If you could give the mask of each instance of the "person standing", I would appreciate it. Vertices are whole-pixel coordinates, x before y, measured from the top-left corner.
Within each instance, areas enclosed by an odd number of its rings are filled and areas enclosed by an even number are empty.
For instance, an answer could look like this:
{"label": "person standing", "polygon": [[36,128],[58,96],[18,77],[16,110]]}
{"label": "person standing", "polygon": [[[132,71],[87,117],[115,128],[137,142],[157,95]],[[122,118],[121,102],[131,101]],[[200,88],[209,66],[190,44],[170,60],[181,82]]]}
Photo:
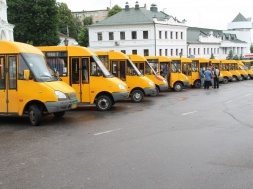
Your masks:
{"label": "person standing", "polygon": [[201,82],[200,88],[202,88],[204,84],[204,73],[203,68],[200,68],[199,74]]}
{"label": "person standing", "polygon": [[214,75],[214,88],[217,88],[218,90],[219,86],[219,80],[220,72],[217,66],[215,66]]}
{"label": "person standing", "polygon": [[212,74],[210,66],[208,69],[204,71],[205,80],[205,84],[204,88],[207,89],[209,89],[209,87],[211,84],[211,78]]}

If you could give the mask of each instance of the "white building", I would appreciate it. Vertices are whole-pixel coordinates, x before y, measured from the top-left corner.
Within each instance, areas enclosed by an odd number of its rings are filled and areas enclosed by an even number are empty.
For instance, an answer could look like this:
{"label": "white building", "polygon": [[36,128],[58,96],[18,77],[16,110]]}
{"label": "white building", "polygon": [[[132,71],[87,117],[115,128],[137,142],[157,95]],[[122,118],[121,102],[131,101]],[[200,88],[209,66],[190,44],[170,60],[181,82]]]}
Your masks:
{"label": "white building", "polygon": [[14,41],[13,32],[14,25],[8,23],[7,18],[7,7],[6,0],[0,0],[0,40],[5,40]]}
{"label": "white building", "polygon": [[190,56],[210,58],[213,53],[215,58],[226,58],[230,50],[233,50],[234,54],[239,56],[244,54],[250,52],[250,31],[252,28],[252,21],[245,19],[240,13],[229,25],[228,30],[225,31],[213,29],[191,27],[187,26],[184,20],[180,21],[174,17],[161,11],[159,12],[156,5],[152,4],[149,10],[139,8],[138,2],[136,2],[135,8],[130,8],[127,2],[125,8],[125,9],[118,13],[100,22],[94,24],[89,27],[89,47],[94,50],[108,50],[120,51],[129,54],[152,55],[179,56]]}

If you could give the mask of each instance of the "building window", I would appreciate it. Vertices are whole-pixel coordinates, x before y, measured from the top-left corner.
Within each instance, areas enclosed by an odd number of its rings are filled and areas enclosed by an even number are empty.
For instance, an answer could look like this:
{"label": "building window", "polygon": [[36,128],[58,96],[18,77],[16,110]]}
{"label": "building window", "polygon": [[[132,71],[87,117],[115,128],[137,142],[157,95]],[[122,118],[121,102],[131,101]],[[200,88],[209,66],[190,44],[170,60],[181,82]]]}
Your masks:
{"label": "building window", "polygon": [[148,39],[148,31],[143,31],[143,39]]}
{"label": "building window", "polygon": [[102,32],[98,32],[100,33],[97,33],[98,41],[102,41]]}
{"label": "building window", "polygon": [[137,50],[132,50],[132,54],[137,55]]}
{"label": "building window", "polygon": [[173,49],[171,49],[171,56],[173,56]]}
{"label": "building window", "polygon": [[189,55],[193,55],[191,53],[191,48],[189,48]]}
{"label": "building window", "polygon": [[137,39],[137,32],[136,31],[132,31],[132,39]]}
{"label": "building window", "polygon": [[159,49],[159,55],[162,56],[162,49]]}
{"label": "building window", "polygon": [[176,37],[175,35],[176,39],[178,39],[178,32],[175,33]]}
{"label": "building window", "polygon": [[206,54],[206,49],[204,47],[203,51],[204,49],[204,53],[202,54]]}
{"label": "building window", "polygon": [[120,32],[120,40],[125,40],[125,32]]}
{"label": "building window", "polygon": [[176,50],[176,56],[178,56],[179,55],[178,50],[177,48]]}
{"label": "building window", "polygon": [[173,39],[173,32],[171,30],[170,35],[170,39]]}
{"label": "building window", "polygon": [[207,48],[207,54],[209,54],[209,48]]}
{"label": "building window", "polygon": [[109,32],[109,40],[114,40],[114,33],[113,32]]}
{"label": "building window", "polygon": [[167,39],[167,31],[165,31],[165,39]]}
{"label": "building window", "polygon": [[168,56],[168,49],[165,49],[165,56]]}
{"label": "building window", "polygon": [[162,31],[159,31],[159,39],[162,39]]}
{"label": "building window", "polygon": [[200,48],[198,48],[198,54],[200,54]]}
{"label": "building window", "polygon": [[216,48],[214,48],[214,54],[216,54]]}
{"label": "building window", "polygon": [[121,50],[122,53],[126,54],[126,50]]}
{"label": "building window", "polygon": [[193,54],[196,55],[196,48],[193,48]]}
{"label": "building window", "polygon": [[183,32],[181,32],[181,39],[183,39]]}
{"label": "building window", "polygon": [[144,49],[144,56],[149,56],[149,50],[148,49]]}
{"label": "building window", "polygon": [[219,54],[219,48],[217,48],[217,54]]}
{"label": "building window", "polygon": [[181,52],[180,57],[183,55],[183,49],[181,49],[180,54]]}

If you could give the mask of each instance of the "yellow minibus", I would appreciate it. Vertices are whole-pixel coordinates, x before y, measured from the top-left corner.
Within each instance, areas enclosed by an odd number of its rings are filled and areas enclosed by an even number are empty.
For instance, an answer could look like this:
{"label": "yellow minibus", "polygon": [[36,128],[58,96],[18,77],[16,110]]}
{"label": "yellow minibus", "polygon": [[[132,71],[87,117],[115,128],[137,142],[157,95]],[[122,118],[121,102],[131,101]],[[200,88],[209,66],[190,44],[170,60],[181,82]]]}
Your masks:
{"label": "yellow minibus", "polygon": [[43,46],[38,47],[45,55],[48,63],[51,68],[56,72],[57,72],[62,80],[71,86],[76,90],[79,100],[78,106],[90,104],[95,104],[97,109],[101,111],[106,111],[110,109],[114,105],[116,101],[123,100],[128,98],[129,94],[126,83],[115,77],[106,69],[100,60],[94,52],[87,48],[79,46]]}
{"label": "yellow minibus", "polygon": [[242,61],[238,61],[239,65],[241,65],[241,67],[243,67],[246,72],[247,70],[248,75],[250,79],[253,79],[253,69],[252,71],[253,60],[240,60]]}
{"label": "yellow minibus", "polygon": [[232,80],[233,82],[237,81],[241,81],[242,79],[241,75],[237,70],[237,65],[236,61],[234,64],[234,60],[220,60],[221,64],[222,70],[226,70],[232,74]]}
{"label": "yellow minibus", "polygon": [[128,55],[128,56],[130,59],[140,71],[142,74],[150,79],[155,83],[156,89],[156,93],[155,95],[159,94],[159,92],[169,91],[168,90],[168,83],[166,79],[158,74],[157,73],[152,67],[149,63],[145,58],[144,56],[138,55]]}
{"label": "yellow minibus", "polygon": [[209,66],[215,67],[216,65],[217,67],[220,71],[220,73],[219,82],[220,80],[221,82],[220,77],[223,77],[223,83],[226,84],[230,81],[232,81],[232,75],[227,69],[225,64],[221,64],[221,61],[217,59],[209,59],[209,64],[210,62]]}
{"label": "yellow minibus", "polygon": [[144,98],[144,96],[150,95],[154,95],[156,94],[156,90],[154,82],[142,74],[133,63],[126,54],[123,53],[118,51],[97,51],[96,53],[101,60],[109,71],[115,76],[119,78],[123,81],[127,83],[129,93],[130,93],[131,100],[134,102],[142,102]]}
{"label": "yellow minibus", "polygon": [[172,61],[169,57],[165,56],[144,56],[146,59],[158,74],[160,74],[160,70],[164,65],[167,69],[168,73],[166,78],[168,82],[170,88],[178,92],[181,91],[182,91],[183,88],[189,86],[189,80],[187,76],[182,73],[181,74],[180,68],[181,70],[181,62],[172,62]]}
{"label": "yellow minibus", "polygon": [[74,109],[77,107],[78,99],[75,90],[65,83],[60,80],[49,68],[45,60],[43,53],[35,47],[24,43],[6,41],[0,40],[0,115],[16,115],[20,116],[28,114],[31,125],[35,126],[40,125],[42,117],[49,114],[54,114],[55,117],[62,117],[67,110]]}

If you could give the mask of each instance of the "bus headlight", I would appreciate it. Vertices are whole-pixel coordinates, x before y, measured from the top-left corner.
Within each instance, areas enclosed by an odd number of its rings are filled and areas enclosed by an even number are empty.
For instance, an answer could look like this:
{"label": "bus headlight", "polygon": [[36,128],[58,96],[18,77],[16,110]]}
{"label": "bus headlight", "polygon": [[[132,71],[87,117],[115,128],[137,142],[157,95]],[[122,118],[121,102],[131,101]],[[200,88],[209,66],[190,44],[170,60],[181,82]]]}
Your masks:
{"label": "bus headlight", "polygon": [[154,86],[154,83],[150,81],[149,80],[149,85],[152,86]]}
{"label": "bus headlight", "polygon": [[63,92],[59,91],[55,91],[55,94],[58,99],[66,99],[67,97]]}
{"label": "bus headlight", "polygon": [[124,85],[122,84],[118,84],[118,85],[121,90],[125,90],[126,89]]}

